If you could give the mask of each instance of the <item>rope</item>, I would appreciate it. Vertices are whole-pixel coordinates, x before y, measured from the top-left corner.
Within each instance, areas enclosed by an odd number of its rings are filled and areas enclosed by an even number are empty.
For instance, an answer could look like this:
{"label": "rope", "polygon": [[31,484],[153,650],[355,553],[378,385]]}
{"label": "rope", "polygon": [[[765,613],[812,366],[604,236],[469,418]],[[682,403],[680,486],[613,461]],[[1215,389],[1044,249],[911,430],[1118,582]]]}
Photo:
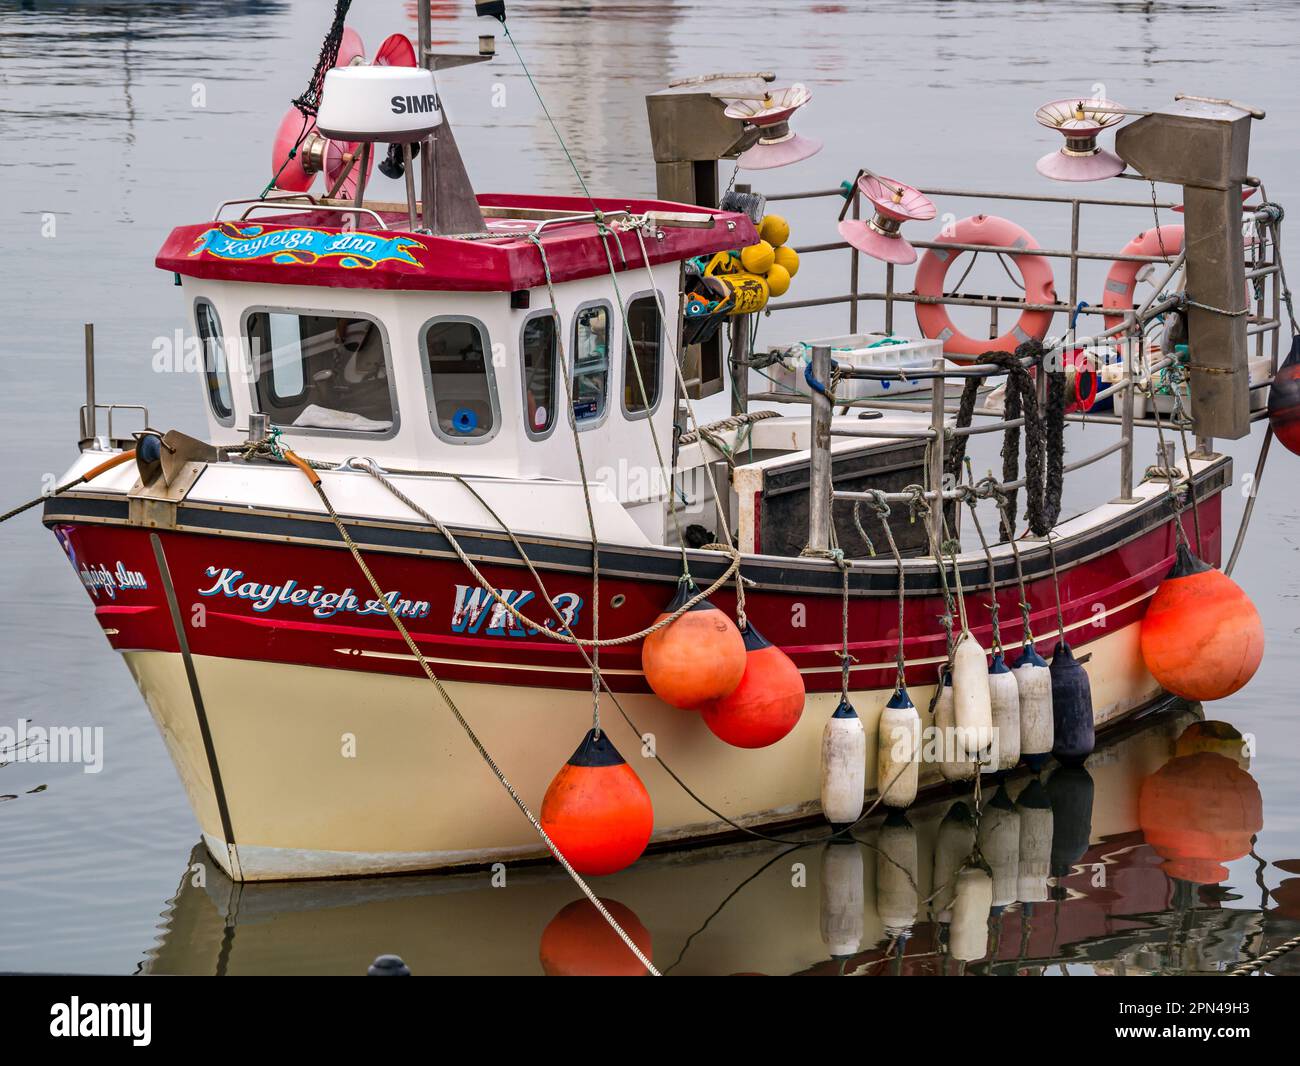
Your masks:
{"label": "rope", "polygon": [[12,518],[33,508],[46,501],[92,480],[105,472],[136,458],[136,451],[132,449],[123,452],[97,465],[75,479],[55,488],[48,493],[43,494],[12,509],[0,516],[0,524]]}
{"label": "rope", "polygon": [[[634,643],[664,628],[703,600],[714,594],[737,572],[739,553],[735,553],[731,563],[711,586],[688,599],[680,608],[642,630],[616,637],[584,639],[565,631],[554,629],[534,620],[505,599],[476,565],[447,526],[404,493],[368,460],[358,460],[355,465],[383,485],[400,501],[428,523],[447,540],[453,551],[491,598],[525,628],[534,630],[558,642],[586,648],[612,647]],[[429,472],[433,475],[452,478],[471,491],[475,491],[462,476],[446,472]],[[476,492],[476,497],[504,529],[504,523]]]}
{"label": "rope", "polygon": [[553,132],[578,180],[584,194],[599,215],[599,210],[582,174],[573,158],[561,133],[551,114],[507,24],[503,18],[502,25],[504,32]]}
{"label": "rope", "polygon": [[[1008,422],[1024,418],[1026,511],[1031,531],[1040,537],[1054,527],[1059,517],[1064,484],[1064,432],[1066,399],[1065,374],[1061,371],[1049,372],[1043,359],[1046,349],[1033,339],[1019,346],[1014,353],[991,351],[983,353],[975,362],[999,367],[1008,374],[1004,412]],[[1004,431],[1002,451],[1004,485],[1017,481],[1019,470],[1020,428],[1012,426]],[[965,382],[956,419],[956,428],[967,428],[971,424],[982,379],[973,376]],[[968,435],[954,436],[946,455],[945,472],[953,482],[959,483],[967,448]],[[1035,382],[1022,360],[1033,357],[1048,378],[1046,409],[1040,414]],[[1003,539],[1011,540],[1015,514],[1015,492],[1011,492],[1009,508],[1012,525],[1003,525]]]}
{"label": "rope", "polygon": [[1257,972],[1269,963],[1281,957],[1300,946],[1300,936],[1296,936],[1273,949],[1245,963],[1238,965],[1228,972],[1227,976],[1244,976]]}
{"label": "rope", "polygon": [[[990,601],[988,605],[992,627],[991,650],[994,654],[1003,654],[1000,630],[999,609],[996,587],[995,565],[990,546],[979,521],[977,506],[977,496],[972,492],[967,498],[973,524],[987,559],[990,590]],[[969,479],[973,488],[975,484],[971,461],[967,456],[966,465]]]}
{"label": "rope", "polygon": [[546,845],[577,886],[652,976],[660,976],[652,963],[623,929],[551,839],[528,805],[519,795],[478,737],[432,668],[384,593],[337,513],[317,474],[308,463],[287,450],[284,456],[302,471],[312,485],[349,551],[386,613],[427,677],[434,685],[445,704],[482,758]]}
{"label": "rope", "polygon": [[[1021,557],[1015,537],[1010,535],[1007,539],[1012,551],[1016,571],[1023,630],[1022,644],[1032,647],[1035,643],[1031,625],[1031,608],[1028,601]],[[1010,529],[1012,520],[1009,516],[1008,498],[988,478],[989,491],[995,500],[1001,514],[1004,527]]]}

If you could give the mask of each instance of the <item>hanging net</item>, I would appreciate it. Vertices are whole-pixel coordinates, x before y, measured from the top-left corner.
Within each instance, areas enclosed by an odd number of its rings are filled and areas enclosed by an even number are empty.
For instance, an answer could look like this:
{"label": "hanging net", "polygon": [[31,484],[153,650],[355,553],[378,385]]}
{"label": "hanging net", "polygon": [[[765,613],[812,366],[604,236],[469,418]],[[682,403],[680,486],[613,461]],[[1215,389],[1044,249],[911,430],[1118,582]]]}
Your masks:
{"label": "hanging net", "polygon": [[318,60],[306,90],[302,95],[292,101],[294,106],[305,116],[315,116],[318,112],[325,75],[336,64],[344,30],[345,19],[350,8],[352,0],[336,0],[334,18],[322,46]]}

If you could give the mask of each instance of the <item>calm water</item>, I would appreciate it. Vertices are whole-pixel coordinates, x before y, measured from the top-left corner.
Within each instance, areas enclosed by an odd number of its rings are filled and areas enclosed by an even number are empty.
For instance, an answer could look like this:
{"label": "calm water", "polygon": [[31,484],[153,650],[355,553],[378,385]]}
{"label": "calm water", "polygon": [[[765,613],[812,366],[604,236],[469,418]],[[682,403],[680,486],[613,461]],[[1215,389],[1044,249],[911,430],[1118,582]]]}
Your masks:
{"label": "calm water", "polygon": [[[814,90],[798,128],[827,142],[821,156],[765,179],[764,192],[835,186],[864,163],[917,184],[1060,192],[1032,171],[1033,160],[1054,146],[1030,117],[1037,104],[1099,84],[1127,104],[1159,103],[1178,91],[1243,98],[1270,113],[1255,129],[1251,166],[1282,204],[1299,203],[1300,121],[1293,100],[1300,9],[1294,3],[1021,2],[746,4],[612,0],[586,4],[513,2],[512,28],[594,191],[653,192],[642,96],[679,75],[767,67]],[[310,72],[327,19],[321,2],[0,3],[0,331],[3,506],[31,496],[73,458],[81,385],[81,323],[97,323],[101,399],[148,404],[157,426],[202,430],[197,382],[149,370],[154,341],[184,326],[181,300],[151,260],[169,228],[262,187],[271,132]],[[518,871],[504,891],[477,875],[244,888],[190,873],[197,830],[162,744],[126,670],[107,647],[57,546],[31,515],[0,528],[0,722],[104,726],[104,770],[14,763],[0,768],[0,969],[118,972],[358,972],[379,951],[400,951],[418,972],[538,972],[543,929],[552,968],[581,966],[582,915],[560,914],[575,892],[550,869]],[[1300,790],[1294,710],[1300,523],[1290,489],[1295,457],[1275,450],[1237,577],[1260,605],[1269,638],[1264,665],[1248,689],[1207,712],[1256,740],[1251,767],[1209,780],[1202,756],[1169,764],[1164,822],[1143,824],[1135,802],[1143,780],[1169,763],[1191,714],[1165,714],[1095,756],[1086,775],[1051,777],[1055,882],[1044,901],[999,915],[980,971],[1135,972],[1217,969],[1300,931]],[[899,900],[880,891],[879,852],[916,847],[915,885],[924,898],[964,827],[945,801],[916,811],[911,828],[886,837],[874,826],[852,856],[757,844],[653,858],[599,886],[640,920],[659,965],[679,973],[952,972],[961,967],[938,899],[902,943],[883,930]],[[476,187],[571,192],[575,184],[511,55],[445,76],[442,85]],[[1203,796],[1216,781],[1233,811],[1262,793],[1263,824],[1252,855],[1202,875],[1199,890],[1151,844],[1214,827],[1207,851],[1235,855],[1247,845],[1242,823],[1205,826]],[[414,33],[414,5],[375,0],[355,4],[352,21],[372,47],[397,28]],[[1143,212],[1084,218],[1089,248],[1117,248],[1152,221]],[[469,3],[434,2],[435,39],[464,50],[480,30]],[[789,211],[795,242],[829,240],[835,206],[814,200]],[[1048,208],[1006,210],[1047,246],[1068,241],[1068,217]],[[840,332],[843,317],[770,318],[760,340]],[[843,291],[843,262],[824,256],[801,271],[797,291]],[[863,868],[862,930],[835,924],[842,892],[853,892],[858,861]],[[1240,479],[1253,465],[1259,436],[1230,446]],[[1072,499],[1076,507],[1113,494],[1099,473]],[[1105,442],[1104,430],[1071,428],[1078,455]],[[1145,196],[1147,186],[1125,181],[1114,195]],[[1232,531],[1243,494],[1224,497]],[[1081,295],[1100,291],[1100,276],[1083,274]],[[505,85],[505,107],[493,107],[494,85]]]}

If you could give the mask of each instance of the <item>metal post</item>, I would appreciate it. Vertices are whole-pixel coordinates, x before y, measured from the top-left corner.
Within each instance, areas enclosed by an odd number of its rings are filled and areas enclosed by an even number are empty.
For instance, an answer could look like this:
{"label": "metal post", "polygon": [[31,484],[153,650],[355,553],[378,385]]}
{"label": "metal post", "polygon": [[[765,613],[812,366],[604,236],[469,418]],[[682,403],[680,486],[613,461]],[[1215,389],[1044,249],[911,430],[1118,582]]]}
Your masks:
{"label": "metal post", "polygon": [[[730,332],[730,370],[731,397],[730,410],[732,415],[740,415],[748,412],[748,362],[750,354],[749,347],[749,315],[735,315],[729,324]],[[747,184],[737,184],[734,189],[740,193],[751,193],[751,186]]]}
{"label": "metal post", "polygon": [[94,323],[84,323],[85,360],[85,388],[86,404],[82,435],[83,439],[92,443],[96,435],[95,355],[94,346]]}
{"label": "metal post", "polygon": [[[935,378],[932,384],[931,413],[931,432],[929,468],[928,472],[929,488],[934,494],[929,517],[934,543],[939,544],[943,541],[944,514],[942,495],[944,475],[944,443],[946,387],[946,380],[941,376]],[[941,374],[945,363],[941,356],[934,361],[933,369]]]}
{"label": "metal post", "polygon": [[406,143],[401,146],[403,159],[406,199],[407,197],[408,224],[411,232],[415,232],[418,227],[418,221],[417,212],[418,208],[413,167],[412,144]]}
{"label": "metal post", "polygon": [[[431,134],[423,142],[420,157],[421,220],[423,230],[432,231],[435,193],[434,138]],[[421,2],[416,5],[418,21],[418,53],[420,66],[433,70],[433,60],[430,54],[431,48],[431,15],[429,2]]]}
{"label": "metal post", "polygon": [[1129,376],[1127,385],[1122,391],[1122,425],[1121,432],[1123,443],[1121,454],[1121,490],[1119,498],[1113,502],[1124,503],[1137,502],[1133,495],[1133,486],[1134,470],[1133,463],[1134,399],[1136,372]]}
{"label": "metal post", "polygon": [[[860,264],[860,254],[857,249],[851,247],[850,252],[851,259],[850,266],[850,290],[852,298],[849,305],[849,334],[856,334],[858,329],[859,313],[858,300]],[[855,181],[852,193],[852,218],[856,220],[860,219],[860,194],[858,186]]]}
{"label": "metal post", "polygon": [[[830,398],[815,388],[812,392],[812,410],[808,548],[825,551],[830,547],[830,532],[832,493],[830,439],[832,408]],[[831,349],[826,346],[813,347],[811,361],[812,373],[815,380],[828,388],[831,375]]]}

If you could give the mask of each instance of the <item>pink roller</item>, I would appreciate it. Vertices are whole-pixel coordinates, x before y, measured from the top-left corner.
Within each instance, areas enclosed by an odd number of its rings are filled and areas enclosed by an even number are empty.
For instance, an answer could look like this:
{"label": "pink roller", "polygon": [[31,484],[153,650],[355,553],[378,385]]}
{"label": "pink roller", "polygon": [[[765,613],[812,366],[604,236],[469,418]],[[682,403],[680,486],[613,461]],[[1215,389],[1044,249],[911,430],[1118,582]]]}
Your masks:
{"label": "pink roller", "polygon": [[805,86],[796,85],[786,88],[769,90],[761,100],[732,100],[723,112],[727,117],[740,120],[760,129],[759,141],[738,156],[737,164],[741,169],[760,170],[785,166],[816,154],[824,147],[821,141],[796,134],[789,126],[790,118],[798,108],[810,101],[811,95]]}
{"label": "pink roller", "polygon": [[393,33],[380,46],[375,55],[372,65],[386,65],[406,67],[413,67],[417,66],[415,47],[409,38],[401,33]]}
{"label": "pink roller", "polygon": [[[291,107],[282,118],[274,138],[271,165],[276,187],[282,190],[305,193],[311,186],[316,175],[303,167],[306,159],[301,147],[315,132],[315,120],[302,115],[296,108]],[[297,146],[299,150],[290,160],[289,154]]]}
{"label": "pink roller", "polygon": [[1069,181],[1092,181],[1116,176],[1125,170],[1125,163],[1114,153],[1101,148],[1096,141],[1100,133],[1122,121],[1124,115],[1112,110],[1120,107],[1111,100],[1100,98],[1072,98],[1043,105],[1035,113],[1036,120],[1045,127],[1056,130],[1065,137],[1066,143],[1062,148],[1043,157],[1035,164],[1038,172],[1054,180]]}
{"label": "pink roller", "polygon": [[345,67],[351,65],[358,60],[364,60],[365,54],[364,44],[359,34],[350,27],[345,26],[341,40],[337,57],[335,67]]}
{"label": "pink roller", "polygon": [[[324,170],[327,190],[332,189],[334,185],[347,166],[346,154],[360,153],[363,145],[359,142],[328,140],[325,147],[324,160]],[[359,160],[345,179],[339,190],[334,193],[335,198],[354,199],[357,191],[360,166]],[[368,182],[374,163],[374,151],[369,154],[366,176]]]}
{"label": "pink roller", "polygon": [[858,179],[857,188],[876,210],[871,220],[844,220],[838,223],[838,231],[850,245],[864,253],[888,263],[907,265],[917,261],[917,252],[901,235],[901,224],[906,221],[926,221],[936,217],[937,209],[931,200],[915,188],[889,178],[865,174]]}

